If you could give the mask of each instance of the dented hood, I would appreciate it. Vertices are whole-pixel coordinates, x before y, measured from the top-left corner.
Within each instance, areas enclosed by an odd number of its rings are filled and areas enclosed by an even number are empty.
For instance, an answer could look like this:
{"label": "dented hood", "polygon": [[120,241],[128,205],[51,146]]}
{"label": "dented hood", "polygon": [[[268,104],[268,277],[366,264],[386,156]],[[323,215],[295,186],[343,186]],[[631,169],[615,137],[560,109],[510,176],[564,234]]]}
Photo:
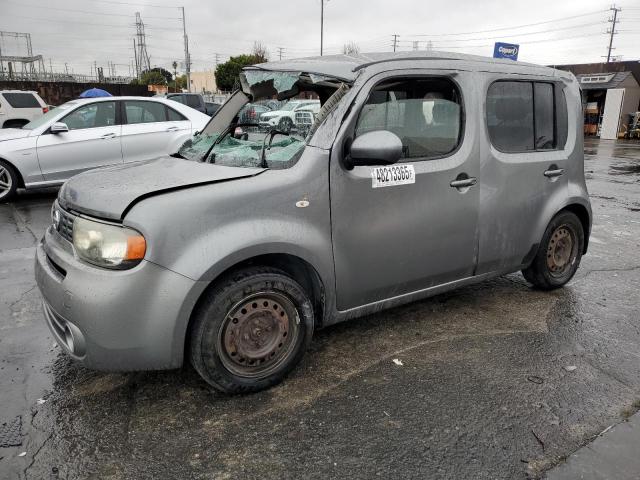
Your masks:
{"label": "dented hood", "polygon": [[62,207],[66,209],[109,220],[121,220],[129,209],[140,200],[148,197],[187,187],[228,181],[258,175],[266,169],[228,167],[196,162],[172,157],[162,157],[153,160],[132,163],[91,170],[80,174],[68,180],[60,190],[58,200]]}

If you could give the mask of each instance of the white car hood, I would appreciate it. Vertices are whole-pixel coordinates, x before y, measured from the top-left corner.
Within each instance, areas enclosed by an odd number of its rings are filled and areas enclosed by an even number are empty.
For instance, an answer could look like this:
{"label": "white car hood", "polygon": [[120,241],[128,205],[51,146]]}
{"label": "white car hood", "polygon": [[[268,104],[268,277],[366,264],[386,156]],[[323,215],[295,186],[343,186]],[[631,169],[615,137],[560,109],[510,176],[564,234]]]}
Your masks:
{"label": "white car hood", "polygon": [[292,111],[279,110],[277,111],[271,111],[261,114],[261,117],[266,118],[273,118],[277,117],[282,116],[291,112]]}
{"label": "white car hood", "polygon": [[12,128],[8,128],[6,129],[0,129],[0,142],[14,139],[25,138],[31,134],[31,130],[18,129]]}

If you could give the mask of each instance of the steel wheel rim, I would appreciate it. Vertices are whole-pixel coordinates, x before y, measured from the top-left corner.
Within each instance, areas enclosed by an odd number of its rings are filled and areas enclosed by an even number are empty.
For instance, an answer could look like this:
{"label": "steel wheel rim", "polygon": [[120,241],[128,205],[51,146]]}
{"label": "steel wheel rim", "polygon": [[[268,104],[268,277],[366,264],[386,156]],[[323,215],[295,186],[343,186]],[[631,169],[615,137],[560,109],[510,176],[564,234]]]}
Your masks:
{"label": "steel wheel rim", "polygon": [[225,368],[235,375],[247,378],[258,378],[265,377],[277,370],[290,356],[295,348],[300,331],[300,321],[298,312],[292,301],[285,295],[275,292],[261,292],[246,297],[231,308],[226,316],[218,336],[218,347],[221,361]]}
{"label": "steel wheel rim", "polygon": [[577,252],[576,245],[577,247],[576,236],[572,229],[566,225],[560,225],[553,233],[550,238],[547,250],[547,266],[552,277],[559,277],[563,276],[575,261]]}
{"label": "steel wheel rim", "polygon": [[12,188],[13,180],[10,173],[6,167],[0,166],[0,199],[6,196],[10,192]]}

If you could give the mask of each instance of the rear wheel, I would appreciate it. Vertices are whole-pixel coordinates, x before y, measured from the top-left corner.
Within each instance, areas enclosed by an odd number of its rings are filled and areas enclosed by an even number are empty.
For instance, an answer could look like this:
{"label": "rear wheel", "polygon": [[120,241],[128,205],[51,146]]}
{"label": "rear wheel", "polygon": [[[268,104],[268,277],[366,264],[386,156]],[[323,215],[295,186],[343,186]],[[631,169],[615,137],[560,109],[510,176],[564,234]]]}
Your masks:
{"label": "rear wheel", "polygon": [[564,285],[573,277],[579,266],[584,246],[584,232],[581,222],[575,214],[566,211],[560,213],[553,218],[546,230],[535,258],[530,266],[522,271],[524,278],[536,287],[547,290],[558,288]]}
{"label": "rear wheel", "polygon": [[239,271],[223,280],[208,293],[195,315],[190,340],[192,364],[205,381],[218,390],[227,393],[247,393],[261,390],[279,383],[295,366],[302,358],[312,336],[314,321],[312,303],[305,291],[296,281],[280,270],[268,267],[255,267]]}
{"label": "rear wheel", "polygon": [[11,200],[15,195],[18,185],[18,174],[12,166],[3,160],[0,160],[0,202],[5,202]]}

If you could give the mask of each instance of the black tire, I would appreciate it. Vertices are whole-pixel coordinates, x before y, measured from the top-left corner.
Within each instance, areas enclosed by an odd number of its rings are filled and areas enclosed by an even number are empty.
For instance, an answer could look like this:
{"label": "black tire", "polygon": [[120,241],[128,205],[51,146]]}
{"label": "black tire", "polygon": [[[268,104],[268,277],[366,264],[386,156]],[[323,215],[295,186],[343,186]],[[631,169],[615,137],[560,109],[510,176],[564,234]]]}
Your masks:
{"label": "black tire", "polygon": [[549,224],[544,234],[536,255],[530,266],[522,271],[524,278],[536,287],[545,290],[551,290],[561,287],[571,280],[578,268],[584,249],[584,232],[582,224],[579,219],[573,212],[563,211],[556,215]]}
{"label": "black tire", "polygon": [[283,271],[269,267],[252,267],[235,272],[223,279],[207,292],[195,314],[190,335],[190,360],[195,369],[208,384],[222,392],[232,394],[256,392],[270,387],[282,381],[286,376],[301,360],[311,340],[314,326],[314,316],[312,303],[308,295],[300,285]]}
{"label": "black tire", "polygon": [[19,182],[19,176],[13,166],[0,159],[0,203],[7,202],[11,200],[15,197]]}
{"label": "black tire", "polygon": [[278,124],[278,130],[285,133],[289,133],[292,131],[293,127],[293,121],[288,117],[285,117],[281,118]]}

